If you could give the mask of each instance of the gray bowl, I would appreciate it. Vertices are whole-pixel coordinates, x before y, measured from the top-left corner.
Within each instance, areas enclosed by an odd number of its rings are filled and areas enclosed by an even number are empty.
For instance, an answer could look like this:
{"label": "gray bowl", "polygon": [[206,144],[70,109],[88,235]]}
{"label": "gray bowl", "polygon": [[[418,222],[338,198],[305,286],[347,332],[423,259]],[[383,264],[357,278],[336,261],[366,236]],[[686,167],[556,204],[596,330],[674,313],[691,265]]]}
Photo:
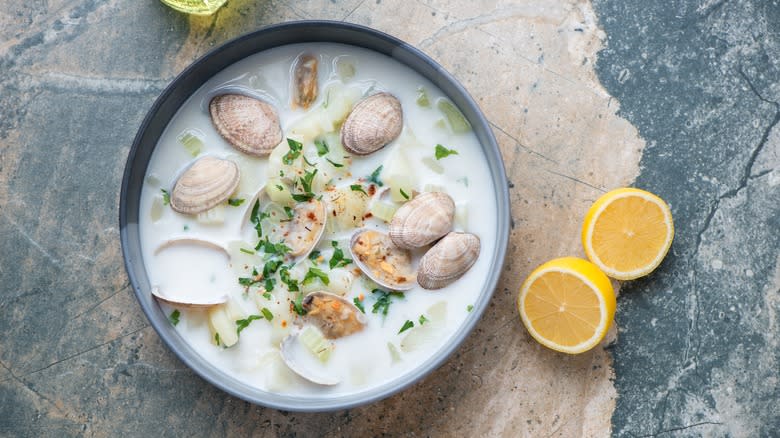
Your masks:
{"label": "gray bowl", "polygon": [[[143,121],[130,150],[122,182],[119,216],[123,254],[128,275],[140,305],[160,337],[183,362],[207,381],[228,393],[252,403],[288,411],[318,412],[349,408],[377,401],[407,388],[440,366],[458,347],[471,331],[486,308],[498,281],[505,256],[510,221],[507,182],[499,149],[488,123],[476,104],[463,87],[439,65],[417,49],[393,37],[366,27],[339,22],[319,21],[299,21],[270,26],[235,39],[212,51],[185,69],[160,95]],[[332,42],[366,48],[388,56],[408,66],[438,86],[462,111],[473,127],[489,164],[494,184],[497,209],[494,220],[498,239],[493,253],[482,255],[490,257],[493,268],[480,295],[467,319],[447,344],[441,346],[434,355],[411,372],[382,386],[350,395],[332,397],[327,399],[275,394],[250,387],[238,380],[225,374],[199,356],[174,329],[150,292],[150,282],[143,263],[139,232],[139,209],[142,185],[150,158],[160,136],[181,105],[212,76],[234,63],[258,52],[278,46],[305,42]]]}

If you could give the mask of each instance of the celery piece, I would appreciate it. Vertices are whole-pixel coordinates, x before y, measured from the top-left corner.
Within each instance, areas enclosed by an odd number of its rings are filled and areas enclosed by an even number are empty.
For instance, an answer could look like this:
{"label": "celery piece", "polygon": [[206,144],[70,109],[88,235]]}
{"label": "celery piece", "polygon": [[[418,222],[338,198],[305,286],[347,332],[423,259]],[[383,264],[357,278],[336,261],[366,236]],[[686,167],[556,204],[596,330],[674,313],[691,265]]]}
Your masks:
{"label": "celery piece", "polygon": [[421,160],[423,164],[434,172],[438,174],[443,174],[444,172],[444,167],[439,163],[431,157],[425,157]]}
{"label": "celery piece", "polygon": [[437,107],[443,114],[453,132],[457,134],[464,133],[471,131],[471,126],[465,117],[455,105],[445,98],[442,98],[437,101]]}
{"label": "celery piece", "polygon": [[150,210],[150,215],[152,222],[156,222],[161,219],[164,209],[164,204],[162,195],[156,195],[153,200]]}
{"label": "celery piece", "polygon": [[333,344],[327,341],[321,331],[318,328],[308,325],[303,328],[298,337],[299,340],[303,346],[323,363],[327,362],[333,349]]}
{"label": "celery piece", "polygon": [[395,204],[390,203],[382,201],[374,201],[371,206],[369,210],[373,216],[384,221],[389,223],[394,215],[398,208]]}
{"label": "celery piece", "polygon": [[266,185],[266,192],[271,200],[273,202],[283,206],[293,206],[295,203],[290,190],[286,183],[283,182],[281,178],[268,178]]}
{"label": "celery piece", "polygon": [[417,96],[416,101],[417,105],[421,107],[426,108],[430,107],[430,101],[428,97],[427,92],[425,88],[421,86],[418,86],[417,91]]}
{"label": "celery piece", "polygon": [[192,156],[194,157],[198,156],[201,152],[203,147],[202,135],[199,131],[188,129],[181,133],[177,138],[177,139]]}

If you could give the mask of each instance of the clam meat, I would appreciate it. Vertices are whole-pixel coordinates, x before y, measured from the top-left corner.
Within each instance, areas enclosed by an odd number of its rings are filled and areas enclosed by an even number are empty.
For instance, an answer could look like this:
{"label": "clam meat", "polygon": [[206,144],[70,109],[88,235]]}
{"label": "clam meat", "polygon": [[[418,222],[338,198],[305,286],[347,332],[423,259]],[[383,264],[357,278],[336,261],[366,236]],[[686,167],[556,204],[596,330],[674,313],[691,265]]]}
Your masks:
{"label": "clam meat", "polygon": [[403,114],[401,105],[398,99],[391,94],[382,92],[365,98],[356,104],[344,122],[341,129],[341,141],[346,150],[357,155],[365,155],[370,154],[382,148],[394,140],[400,135],[403,125]]}
{"label": "clam meat", "polygon": [[412,258],[410,252],[395,245],[387,234],[374,230],[360,230],[353,235],[350,244],[350,251],[354,261],[361,271],[379,285],[394,290],[408,290],[414,287],[416,275],[412,267]]}
{"label": "clam meat", "polygon": [[475,235],[468,233],[450,232],[423,255],[418,266],[417,281],[420,286],[430,290],[443,288],[458,279],[470,269],[476,261],[480,252],[480,239]]}
{"label": "clam meat", "polygon": [[304,109],[308,109],[318,96],[318,61],[316,57],[310,54],[303,54],[297,60],[294,67],[293,78],[293,97],[292,104],[293,108],[298,107]]}
{"label": "clam meat", "polygon": [[442,192],[428,192],[415,197],[397,210],[393,216],[389,226],[389,235],[395,245],[399,247],[408,249],[419,248],[429,244],[440,238],[452,230],[455,212],[455,204],[450,196]]}
{"label": "clam meat", "polygon": [[282,140],[282,132],[278,115],[276,109],[268,103],[259,99],[239,94],[222,94],[214,97],[209,104],[209,111],[213,124],[221,136],[236,149],[247,154],[260,157],[268,155]]}
{"label": "clam meat", "polygon": [[362,330],[366,324],[366,317],[355,305],[343,297],[323,291],[316,291],[305,296],[302,302],[302,306],[306,311],[306,320],[319,327],[325,337],[329,339],[335,339],[353,334]]}
{"label": "clam meat", "polygon": [[170,204],[172,209],[178,212],[186,214],[196,214],[210,209],[227,200],[238,187],[240,176],[238,165],[230,160],[225,160],[210,156],[204,156],[193,163],[177,180],[170,194]]}

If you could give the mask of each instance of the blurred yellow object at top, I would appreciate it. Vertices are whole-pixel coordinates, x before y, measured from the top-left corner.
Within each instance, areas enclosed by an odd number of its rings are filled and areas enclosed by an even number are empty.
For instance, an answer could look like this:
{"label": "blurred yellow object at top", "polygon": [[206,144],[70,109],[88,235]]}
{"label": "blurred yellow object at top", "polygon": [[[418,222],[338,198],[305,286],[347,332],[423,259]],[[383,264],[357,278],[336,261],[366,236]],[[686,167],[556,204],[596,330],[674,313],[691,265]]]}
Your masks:
{"label": "blurred yellow object at top", "polygon": [[210,15],[217,11],[221,6],[225,4],[227,0],[160,0],[166,5],[176,10],[190,14],[201,15]]}

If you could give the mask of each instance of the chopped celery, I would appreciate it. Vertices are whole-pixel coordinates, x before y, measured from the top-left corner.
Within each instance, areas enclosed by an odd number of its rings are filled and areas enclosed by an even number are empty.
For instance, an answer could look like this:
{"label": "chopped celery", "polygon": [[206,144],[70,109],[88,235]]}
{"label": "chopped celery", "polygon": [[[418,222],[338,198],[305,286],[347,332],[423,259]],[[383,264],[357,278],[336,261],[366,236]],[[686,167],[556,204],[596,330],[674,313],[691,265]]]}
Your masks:
{"label": "chopped celery", "polygon": [[452,131],[457,134],[464,133],[471,131],[471,126],[459,109],[450,101],[444,98],[440,98],[437,102],[437,107],[443,114],[447,120]]}
{"label": "chopped celery", "polygon": [[434,172],[438,174],[442,174],[444,171],[444,167],[439,163],[431,157],[425,157],[421,160],[423,164]]}
{"label": "chopped celery", "polygon": [[379,219],[389,223],[399,207],[392,203],[376,200],[372,204],[369,210],[373,216]]}
{"label": "chopped celery", "polygon": [[333,349],[333,344],[327,341],[321,331],[317,328],[308,324],[301,331],[298,337],[299,340],[303,346],[323,363],[327,362]]}
{"label": "chopped celery", "polygon": [[224,223],[225,217],[225,208],[224,204],[220,204],[206,211],[197,214],[196,218],[197,222],[206,225],[219,225]]}
{"label": "chopped celery", "polygon": [[426,108],[430,107],[430,101],[428,97],[427,92],[425,88],[421,86],[418,86],[417,91],[417,95],[416,102],[418,106]]}
{"label": "chopped celery", "polygon": [[397,348],[392,342],[388,342],[387,345],[391,357],[392,363],[397,363],[401,361],[401,357],[400,353]]}
{"label": "chopped celery", "polygon": [[203,147],[202,135],[203,134],[196,130],[188,129],[181,133],[177,138],[177,139],[192,156],[194,157],[198,156],[201,152]]}
{"label": "chopped celery", "polygon": [[153,199],[150,211],[151,220],[156,223],[162,216],[164,209],[164,204],[162,195],[157,194]]}

